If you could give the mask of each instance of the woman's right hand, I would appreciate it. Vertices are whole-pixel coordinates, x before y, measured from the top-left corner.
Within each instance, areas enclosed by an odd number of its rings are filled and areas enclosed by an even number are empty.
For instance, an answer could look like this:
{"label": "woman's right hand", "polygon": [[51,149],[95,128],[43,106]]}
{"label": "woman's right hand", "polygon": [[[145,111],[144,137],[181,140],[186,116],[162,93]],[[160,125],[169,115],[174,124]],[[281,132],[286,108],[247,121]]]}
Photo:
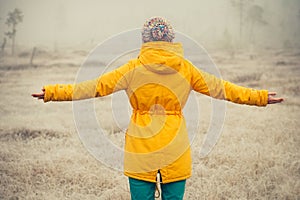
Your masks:
{"label": "woman's right hand", "polygon": [[268,95],[268,104],[271,104],[280,103],[284,101],[284,98],[275,98],[276,92],[269,92]]}
{"label": "woman's right hand", "polygon": [[33,97],[38,99],[39,100],[44,99],[45,94],[45,90],[43,87],[42,92],[43,93],[37,93],[30,95]]}

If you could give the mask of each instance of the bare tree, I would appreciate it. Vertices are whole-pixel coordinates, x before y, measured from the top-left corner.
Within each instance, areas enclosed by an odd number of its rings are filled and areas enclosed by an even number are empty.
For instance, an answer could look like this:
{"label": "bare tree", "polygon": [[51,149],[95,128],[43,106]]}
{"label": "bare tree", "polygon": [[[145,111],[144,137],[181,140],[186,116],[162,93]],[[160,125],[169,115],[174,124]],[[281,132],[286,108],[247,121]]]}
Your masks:
{"label": "bare tree", "polygon": [[[1,52],[0,56],[4,55],[4,51],[7,40],[5,36],[3,39],[3,41],[1,45],[1,49],[0,54]],[[3,19],[1,18],[0,18],[1,21]]]}
{"label": "bare tree", "polygon": [[245,14],[244,14],[246,9],[248,8],[251,3],[253,3],[253,0],[230,0],[231,4],[232,7],[238,11],[239,19],[239,41],[242,42],[243,38],[243,31]]}
{"label": "bare tree", "polygon": [[267,25],[268,23],[264,20],[263,15],[264,13],[264,9],[260,6],[256,5],[252,5],[254,6],[251,6],[247,13],[247,20],[249,24],[249,42],[253,44],[255,43],[255,38],[254,29],[257,28],[258,25],[263,26]]}
{"label": "bare tree", "polygon": [[[299,37],[300,31],[300,26],[298,22],[298,26],[295,35],[294,33],[295,37],[295,41],[298,41],[297,45],[299,45],[300,43],[298,42],[300,41],[296,39]],[[298,11],[298,15],[297,16],[299,22],[300,20],[300,8]]]}
{"label": "bare tree", "polygon": [[7,35],[10,40],[11,38],[12,42],[12,55],[14,55],[15,45],[15,39],[17,30],[16,29],[17,24],[19,24],[23,19],[22,11],[17,8],[16,7],[13,11],[9,12],[6,21],[6,25],[9,27],[11,27],[11,31],[6,32],[5,35]]}
{"label": "bare tree", "polygon": [[234,58],[235,54],[235,50],[233,42],[232,37],[227,28],[226,27],[223,33],[223,42],[222,46],[226,49],[226,52],[228,52],[232,60]]}
{"label": "bare tree", "polygon": [[300,21],[300,8],[298,11],[298,18]]}
{"label": "bare tree", "polygon": [[4,54],[4,52],[6,44],[7,41],[5,37],[4,37],[3,41],[1,45],[1,53]]}

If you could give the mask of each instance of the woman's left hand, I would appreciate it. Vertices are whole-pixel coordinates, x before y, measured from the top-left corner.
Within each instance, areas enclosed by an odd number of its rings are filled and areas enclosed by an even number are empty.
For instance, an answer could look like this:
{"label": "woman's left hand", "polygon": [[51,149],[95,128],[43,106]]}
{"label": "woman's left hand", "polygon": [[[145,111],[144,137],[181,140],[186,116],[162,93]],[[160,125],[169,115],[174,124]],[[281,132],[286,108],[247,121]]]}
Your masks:
{"label": "woman's left hand", "polygon": [[277,98],[273,97],[276,95],[276,92],[269,92],[268,95],[268,104],[273,104],[280,103],[284,101],[284,98]]}
{"label": "woman's left hand", "polygon": [[43,93],[41,93],[35,94],[37,93],[30,95],[33,97],[38,99],[39,100],[44,99],[45,94],[45,90],[43,87],[42,92]]}

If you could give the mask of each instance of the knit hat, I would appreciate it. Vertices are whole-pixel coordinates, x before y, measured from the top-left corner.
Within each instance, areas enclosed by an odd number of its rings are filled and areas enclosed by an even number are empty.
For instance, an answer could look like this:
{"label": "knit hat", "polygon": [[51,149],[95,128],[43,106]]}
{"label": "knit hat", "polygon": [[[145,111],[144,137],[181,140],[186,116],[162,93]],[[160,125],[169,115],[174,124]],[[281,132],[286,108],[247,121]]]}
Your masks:
{"label": "knit hat", "polygon": [[142,30],[142,39],[144,43],[148,42],[157,41],[163,41],[172,42],[173,38],[174,40],[175,34],[173,28],[171,25],[165,18],[161,17],[150,17],[145,23]]}

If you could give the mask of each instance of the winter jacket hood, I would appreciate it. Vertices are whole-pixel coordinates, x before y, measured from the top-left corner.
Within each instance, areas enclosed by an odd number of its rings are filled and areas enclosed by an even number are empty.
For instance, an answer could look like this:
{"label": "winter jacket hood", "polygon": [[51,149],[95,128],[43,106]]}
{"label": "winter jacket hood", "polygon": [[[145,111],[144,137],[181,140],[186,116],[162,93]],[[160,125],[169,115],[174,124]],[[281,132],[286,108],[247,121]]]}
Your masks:
{"label": "winter jacket hood", "polygon": [[138,58],[143,65],[149,70],[156,73],[161,74],[170,74],[175,73],[180,70],[182,64],[183,58],[183,49],[181,43],[159,42],[149,42],[143,44]]}

